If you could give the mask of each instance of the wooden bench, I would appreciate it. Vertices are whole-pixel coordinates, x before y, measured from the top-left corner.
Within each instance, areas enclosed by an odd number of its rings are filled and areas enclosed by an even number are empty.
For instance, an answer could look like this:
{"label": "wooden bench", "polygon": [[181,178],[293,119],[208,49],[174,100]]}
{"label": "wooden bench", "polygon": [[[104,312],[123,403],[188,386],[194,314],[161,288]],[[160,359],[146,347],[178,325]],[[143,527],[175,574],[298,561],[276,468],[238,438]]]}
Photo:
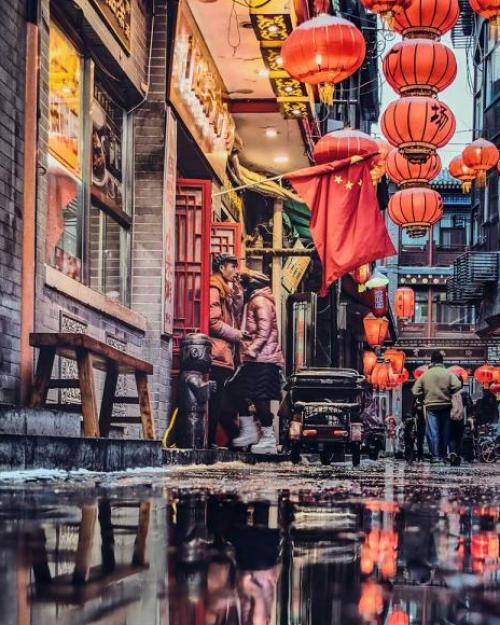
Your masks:
{"label": "wooden bench", "polygon": [[[68,333],[31,333],[30,338],[30,345],[40,349],[35,377],[31,390],[29,406],[35,408],[45,406],[49,388],[80,388],[81,404],[48,404],[49,408],[70,411],[81,411],[83,418],[83,432],[85,437],[107,437],[112,423],[141,423],[144,438],[151,440],[155,438],[154,424],[147,376],[153,374],[153,366],[149,363],[126,353],[84,334]],[[56,355],[77,361],[78,369],[78,379],[52,379],[52,371]],[[115,395],[119,374],[134,374],[136,383],[138,397],[120,397]],[[121,404],[139,404],[140,417],[112,417],[114,403]],[[100,411],[98,416],[94,374],[94,368],[103,371],[106,375]]]}

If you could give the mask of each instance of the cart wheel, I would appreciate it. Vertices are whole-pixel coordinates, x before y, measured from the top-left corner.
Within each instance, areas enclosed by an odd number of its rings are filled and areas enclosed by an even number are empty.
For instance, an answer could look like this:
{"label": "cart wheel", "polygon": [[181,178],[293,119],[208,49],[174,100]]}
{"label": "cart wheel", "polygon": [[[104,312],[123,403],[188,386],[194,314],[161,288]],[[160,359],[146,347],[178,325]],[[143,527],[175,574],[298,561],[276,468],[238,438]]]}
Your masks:
{"label": "cart wheel", "polygon": [[330,465],[332,461],[334,455],[331,449],[327,447],[320,451],[320,461],[322,465]]}
{"label": "cart wheel", "polygon": [[356,467],[360,465],[361,457],[361,447],[360,443],[351,443],[352,465]]}
{"label": "cart wheel", "polygon": [[301,460],[301,458],[300,447],[296,445],[292,445],[290,452],[290,458],[292,463],[295,464],[299,464]]}
{"label": "cart wheel", "polygon": [[495,441],[485,441],[480,444],[480,460],[485,463],[492,463],[496,461],[495,446]]}

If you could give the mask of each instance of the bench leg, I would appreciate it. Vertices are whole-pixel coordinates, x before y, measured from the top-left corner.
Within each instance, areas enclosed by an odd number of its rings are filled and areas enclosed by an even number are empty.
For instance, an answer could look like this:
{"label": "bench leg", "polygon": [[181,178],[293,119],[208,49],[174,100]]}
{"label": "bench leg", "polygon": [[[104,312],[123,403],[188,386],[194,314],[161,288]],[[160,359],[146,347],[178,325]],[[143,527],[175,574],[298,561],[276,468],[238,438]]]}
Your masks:
{"label": "bench leg", "polygon": [[97,413],[97,407],[94,378],[93,361],[92,355],[86,350],[77,350],[77,359],[80,384],[82,412],[83,418],[83,431],[85,437],[99,437],[99,429]]}
{"label": "bench leg", "polygon": [[113,363],[109,363],[106,376],[102,399],[99,419],[100,435],[103,437],[108,437],[109,435],[112,414],[118,377],[118,371],[116,365]]}
{"label": "bench leg", "polygon": [[75,563],[73,575],[73,583],[76,585],[83,585],[88,581],[91,561],[97,515],[97,506],[93,504],[85,504],[82,508],[82,516],[79,531],[78,545],[75,559]]}
{"label": "bench leg", "polygon": [[132,564],[136,566],[140,566],[145,564],[145,555],[146,545],[149,528],[151,508],[151,504],[149,501],[145,501],[140,504],[138,525],[133,555]]}
{"label": "bench leg", "polygon": [[138,395],[142,428],[144,439],[151,440],[155,440],[155,431],[152,412],[150,396],[148,382],[148,378],[146,374],[141,372],[136,371],[135,375]]}
{"label": "bench leg", "polygon": [[40,348],[36,372],[30,396],[29,407],[36,408],[42,407],[46,402],[49,382],[51,378],[56,352],[55,348]]}

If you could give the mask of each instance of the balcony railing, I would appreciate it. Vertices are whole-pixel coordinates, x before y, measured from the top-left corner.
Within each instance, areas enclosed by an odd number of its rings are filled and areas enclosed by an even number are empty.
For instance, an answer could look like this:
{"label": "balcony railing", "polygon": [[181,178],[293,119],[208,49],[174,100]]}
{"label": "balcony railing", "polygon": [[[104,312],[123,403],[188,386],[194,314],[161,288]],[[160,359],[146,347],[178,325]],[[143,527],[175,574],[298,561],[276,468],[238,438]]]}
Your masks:
{"label": "balcony railing", "polygon": [[449,302],[456,303],[473,303],[481,300],[484,294],[484,290],[487,285],[498,283],[499,271],[499,252],[485,252],[469,251],[457,258],[453,265],[453,276],[447,280],[447,298]]}

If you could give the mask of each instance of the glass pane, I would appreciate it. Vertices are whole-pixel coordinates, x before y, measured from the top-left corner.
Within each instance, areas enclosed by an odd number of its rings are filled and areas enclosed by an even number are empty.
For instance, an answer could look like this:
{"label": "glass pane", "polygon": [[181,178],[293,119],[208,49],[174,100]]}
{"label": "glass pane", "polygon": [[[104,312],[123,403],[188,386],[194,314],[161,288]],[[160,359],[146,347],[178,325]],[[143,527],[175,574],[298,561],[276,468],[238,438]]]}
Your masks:
{"label": "glass pane", "polygon": [[428,321],[428,295],[427,291],[420,291],[416,290],[415,293],[415,310],[414,323],[424,323]]}
{"label": "glass pane", "polygon": [[130,240],[129,233],[114,220],[92,203],[89,219],[89,233],[90,241],[89,258],[90,286],[112,300],[127,305],[128,301],[129,252]]}
{"label": "glass pane", "polygon": [[500,92],[500,46],[495,46],[495,47],[487,58],[486,69],[487,74],[486,105],[488,106],[497,97]]}

